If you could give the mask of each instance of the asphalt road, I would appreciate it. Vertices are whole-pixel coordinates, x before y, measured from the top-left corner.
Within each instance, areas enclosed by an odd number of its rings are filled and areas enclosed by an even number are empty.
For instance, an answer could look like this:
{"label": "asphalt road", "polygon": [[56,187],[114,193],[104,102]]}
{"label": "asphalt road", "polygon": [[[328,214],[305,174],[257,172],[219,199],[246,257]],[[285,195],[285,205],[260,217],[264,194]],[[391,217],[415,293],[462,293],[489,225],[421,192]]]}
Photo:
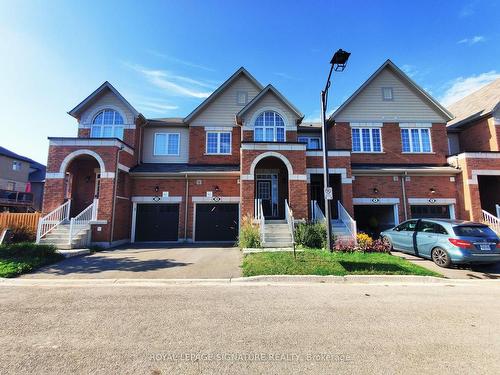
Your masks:
{"label": "asphalt road", "polygon": [[145,374],[308,373],[341,374],[436,373],[445,374],[464,373],[485,374],[500,373],[500,282],[483,280],[451,284],[393,285],[304,284],[208,284],[140,286],[119,286],[110,280],[101,280],[93,284],[66,286],[13,286],[0,282],[0,317],[2,324],[0,339],[0,374],[45,373]]}

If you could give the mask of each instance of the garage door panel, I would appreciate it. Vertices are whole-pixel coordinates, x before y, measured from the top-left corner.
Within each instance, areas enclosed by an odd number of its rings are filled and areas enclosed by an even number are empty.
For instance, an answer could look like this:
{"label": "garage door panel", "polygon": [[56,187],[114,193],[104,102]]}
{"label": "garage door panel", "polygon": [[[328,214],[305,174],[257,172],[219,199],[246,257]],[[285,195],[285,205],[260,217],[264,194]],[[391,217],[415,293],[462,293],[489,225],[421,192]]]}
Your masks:
{"label": "garage door panel", "polygon": [[178,241],[179,211],[179,204],[137,204],[136,221],[136,230],[135,241]]}
{"label": "garage door panel", "polygon": [[236,241],[238,235],[239,223],[239,204],[196,204],[195,241]]}
{"label": "garage door panel", "polygon": [[411,218],[443,218],[450,219],[450,210],[448,205],[411,205]]}

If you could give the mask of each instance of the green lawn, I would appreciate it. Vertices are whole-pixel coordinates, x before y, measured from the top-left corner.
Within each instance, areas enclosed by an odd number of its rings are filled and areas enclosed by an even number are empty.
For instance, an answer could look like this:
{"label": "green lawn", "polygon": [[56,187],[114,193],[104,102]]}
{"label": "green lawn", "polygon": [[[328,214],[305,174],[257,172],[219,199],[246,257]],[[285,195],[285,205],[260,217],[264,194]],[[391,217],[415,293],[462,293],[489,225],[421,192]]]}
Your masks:
{"label": "green lawn", "polygon": [[442,276],[440,274],[414,264],[402,258],[383,253],[346,253],[336,252],[332,253],[321,250],[308,249],[297,253],[297,257],[295,260],[292,252],[268,252],[248,254],[244,256],[242,267],[244,276],[271,275],[336,275],[340,276],[347,275],[410,275],[433,276]]}
{"label": "green lawn", "polygon": [[15,277],[24,273],[30,272],[42,266],[57,262],[65,258],[63,256],[55,252],[55,247],[46,245],[37,245],[30,243],[20,243],[22,244],[0,245],[0,277]]}

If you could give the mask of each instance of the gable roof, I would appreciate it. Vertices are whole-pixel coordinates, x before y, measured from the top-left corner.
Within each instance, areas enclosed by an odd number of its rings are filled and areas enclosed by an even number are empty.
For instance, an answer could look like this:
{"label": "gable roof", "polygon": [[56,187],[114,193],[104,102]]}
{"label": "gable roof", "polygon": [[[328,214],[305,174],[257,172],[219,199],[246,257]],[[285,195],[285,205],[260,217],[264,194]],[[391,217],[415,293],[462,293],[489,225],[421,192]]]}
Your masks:
{"label": "gable roof", "polygon": [[494,81],[460,100],[448,106],[448,110],[456,116],[448,125],[452,128],[456,128],[493,112],[500,107],[500,77]]}
{"label": "gable roof", "polygon": [[10,158],[18,160],[27,162],[31,164],[32,163],[37,163],[31,159],[18,154],[11,151],[5,148],[0,146],[0,155]]}
{"label": "gable roof", "polygon": [[30,167],[33,171],[29,175],[29,182],[43,182],[45,179],[45,175],[46,167],[42,164],[35,161],[27,157],[20,155],[0,146],[0,155],[13,159],[23,161],[29,163]]}
{"label": "gable roof", "polygon": [[108,81],[107,81],[106,81],[100,86],[92,93],[85,99],[74,108],[67,113],[76,118],[80,115],[87,106],[105,90],[109,90],[119,98],[125,105],[135,116],[139,116],[140,114]]}
{"label": "gable roof", "polygon": [[261,90],[259,94],[252,99],[249,103],[238,112],[236,116],[238,123],[241,123],[241,117],[256,103],[265,95],[269,92],[271,92],[277,96],[289,109],[298,116],[300,120],[299,122],[303,119],[304,115],[289,101],[272,85],[270,84],[265,87],[265,88]]}
{"label": "gable roof", "polygon": [[232,75],[220,86],[207,98],[187,116],[184,120],[185,122],[189,122],[198,114],[204,109],[225,91],[240,75],[244,75],[262,91],[263,87],[244,67],[241,67]]}
{"label": "gable roof", "polygon": [[418,93],[420,97],[439,113],[441,113],[446,119],[451,120],[454,116],[435,99],[424,90],[390,60],[388,59],[341,105],[330,117],[328,121],[333,121],[337,115],[363,91],[384,69],[388,68],[392,70],[395,75],[405,82]]}

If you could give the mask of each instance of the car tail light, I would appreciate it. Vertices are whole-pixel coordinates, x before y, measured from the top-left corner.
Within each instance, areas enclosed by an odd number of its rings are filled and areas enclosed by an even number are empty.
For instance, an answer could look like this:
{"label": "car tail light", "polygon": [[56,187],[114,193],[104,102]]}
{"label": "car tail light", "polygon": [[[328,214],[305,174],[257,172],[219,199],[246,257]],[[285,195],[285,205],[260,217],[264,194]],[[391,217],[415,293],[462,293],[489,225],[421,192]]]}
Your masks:
{"label": "car tail light", "polygon": [[453,238],[449,238],[449,242],[458,247],[463,248],[472,248],[473,246],[474,245],[470,242],[466,240],[457,239]]}
{"label": "car tail light", "polygon": [[500,240],[498,243],[497,241],[496,248],[499,249],[500,249]]}

